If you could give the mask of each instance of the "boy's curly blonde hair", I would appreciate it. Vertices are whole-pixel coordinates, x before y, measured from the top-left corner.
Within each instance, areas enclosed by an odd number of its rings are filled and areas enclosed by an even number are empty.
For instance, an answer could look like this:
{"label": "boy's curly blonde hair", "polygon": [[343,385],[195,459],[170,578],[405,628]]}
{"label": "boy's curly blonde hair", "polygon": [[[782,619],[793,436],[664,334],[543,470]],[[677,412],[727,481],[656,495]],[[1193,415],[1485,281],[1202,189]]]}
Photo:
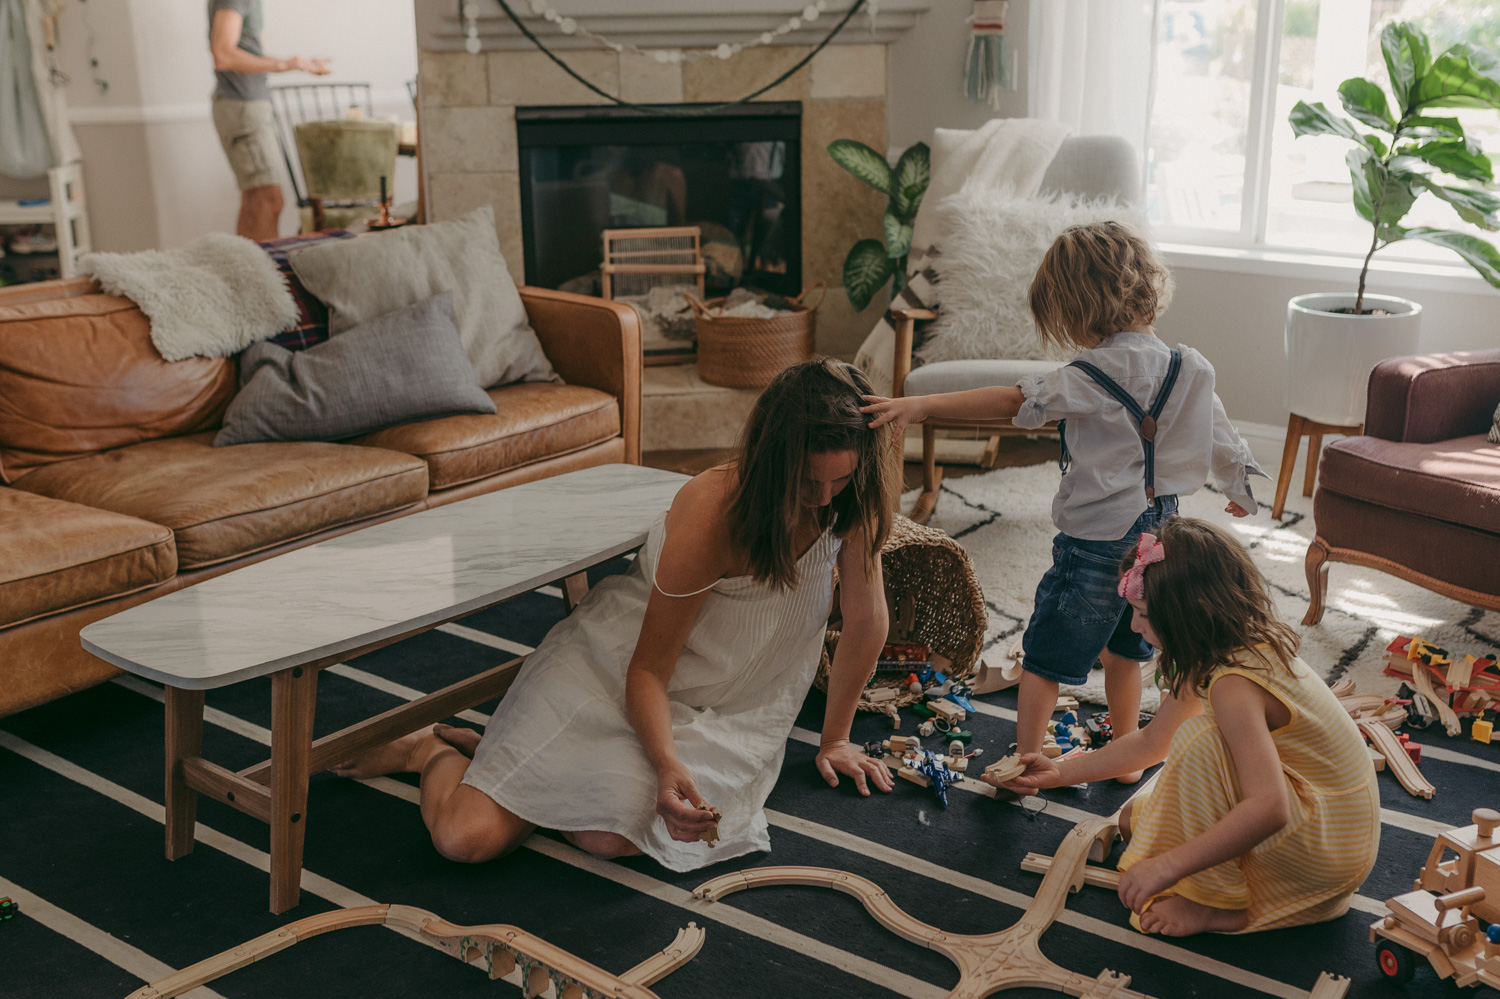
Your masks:
{"label": "boy's curly blonde hair", "polygon": [[1152,324],[1170,301],[1173,285],[1168,269],[1143,235],[1130,225],[1115,221],[1104,221],[1071,226],[1060,235],[1047,252],[1029,289],[1029,306],[1042,341],[1067,349],[1096,347],[1104,338],[1129,327]]}

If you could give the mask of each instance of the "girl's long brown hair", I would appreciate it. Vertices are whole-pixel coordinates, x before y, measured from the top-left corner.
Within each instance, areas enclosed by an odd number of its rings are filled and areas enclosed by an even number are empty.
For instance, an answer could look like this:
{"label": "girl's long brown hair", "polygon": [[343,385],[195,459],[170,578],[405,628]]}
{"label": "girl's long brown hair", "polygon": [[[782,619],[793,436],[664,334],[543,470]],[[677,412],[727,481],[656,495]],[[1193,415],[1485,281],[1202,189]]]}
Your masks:
{"label": "girl's long brown hair", "polygon": [[1152,324],[1169,303],[1173,288],[1170,273],[1149,241],[1133,227],[1117,221],[1102,221],[1072,226],[1065,230],[1047,251],[1029,288],[1029,306],[1042,341],[1064,349],[1096,347],[1102,339],[1133,326]]}
{"label": "girl's long brown hair", "polygon": [[803,500],[808,456],[851,450],[857,459],[852,480],[827,507],[828,525],[841,538],[862,527],[869,547],[864,556],[873,562],[890,531],[894,499],[895,467],[887,425],[871,431],[868,415],[860,412],[864,396],[873,392],[861,370],[837,359],[820,357],[787,368],[760,394],[742,435],[735,464],[739,480],[727,515],[733,540],[748,552],[750,575],[786,589],[797,582],[795,529],[808,512]]}
{"label": "girl's long brown hair", "polygon": [[[1175,696],[1185,690],[1202,691],[1214,667],[1232,661],[1242,650],[1256,656],[1267,669],[1286,665],[1296,656],[1301,641],[1295,631],[1276,616],[1266,580],[1243,545],[1232,533],[1206,521],[1176,516],[1164,523],[1156,534],[1163,547],[1163,560],[1144,569],[1144,594],[1149,620],[1161,643],[1160,668]],[[1121,562],[1122,575],[1134,565],[1134,551]]]}

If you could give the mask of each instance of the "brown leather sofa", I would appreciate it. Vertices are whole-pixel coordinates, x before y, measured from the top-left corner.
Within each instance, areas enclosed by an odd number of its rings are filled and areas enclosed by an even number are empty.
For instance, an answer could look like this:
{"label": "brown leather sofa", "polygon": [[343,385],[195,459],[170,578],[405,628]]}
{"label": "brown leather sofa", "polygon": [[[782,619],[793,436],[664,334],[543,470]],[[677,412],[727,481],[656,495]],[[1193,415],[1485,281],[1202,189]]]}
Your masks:
{"label": "brown leather sofa", "polygon": [[1381,361],[1371,373],[1364,435],[1341,439],[1323,450],[1314,500],[1316,535],[1306,554],[1306,571],[1312,599],[1303,624],[1314,625],[1322,618],[1330,560],[1374,567],[1460,601],[1489,609],[1500,609],[1500,446],[1487,438],[1500,397],[1500,354],[1499,350],[1398,357]]}
{"label": "brown leather sofa", "polygon": [[257,443],[214,449],[210,441],[237,384],[234,360],[197,358],[165,363],[149,342],[149,320],[130,300],[102,294],[85,278],[0,289],[0,662],[0,717],[106,680],[120,671],[83,651],[78,633],[85,625],[136,604],[247,564],[357,528],[479,494],[589,466],[639,460],[641,334],[634,310],[609,301],[536,288],[520,289],[531,323],[564,384],[516,384],[491,389],[496,415],[462,415],[392,427],[345,442]]}

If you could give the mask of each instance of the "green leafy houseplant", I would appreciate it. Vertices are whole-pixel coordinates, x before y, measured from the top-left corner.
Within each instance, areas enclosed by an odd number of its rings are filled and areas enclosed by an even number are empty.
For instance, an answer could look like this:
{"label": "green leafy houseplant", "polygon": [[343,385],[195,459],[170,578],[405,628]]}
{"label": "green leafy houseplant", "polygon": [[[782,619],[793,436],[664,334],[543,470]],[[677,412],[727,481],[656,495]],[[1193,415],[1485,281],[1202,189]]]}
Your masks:
{"label": "green leafy houseplant", "polygon": [[1490,242],[1472,234],[1423,226],[1403,227],[1399,224],[1420,194],[1429,193],[1451,204],[1462,219],[1492,232],[1500,228],[1500,197],[1493,193],[1494,166],[1475,140],[1467,136],[1458,118],[1431,116],[1433,108],[1500,108],[1500,56],[1461,42],[1433,59],[1426,35],[1410,23],[1397,21],[1383,28],[1380,40],[1394,98],[1391,103],[1378,85],[1360,76],[1346,80],[1338,88],[1343,108],[1353,119],[1378,131],[1361,131],[1348,119],[1335,115],[1322,103],[1297,102],[1288,118],[1295,135],[1336,135],[1357,143],[1345,158],[1352,176],[1354,207],[1373,227],[1372,239],[1360,274],[1354,314],[1362,314],[1367,273],[1373,252],[1405,238],[1422,240],[1454,250],[1490,284],[1500,289],[1500,251]]}
{"label": "green leafy houseplant", "polygon": [[919,142],[905,150],[893,170],[883,156],[870,147],[855,140],[837,139],[827,147],[830,155],[837,163],[860,180],[888,196],[889,201],[882,219],[883,241],[868,237],[856,242],[847,255],[843,268],[843,283],[850,302],[856,310],[863,310],[888,280],[892,281],[892,294],[899,292],[904,283],[915,218],[930,179],[930,159],[928,145]]}

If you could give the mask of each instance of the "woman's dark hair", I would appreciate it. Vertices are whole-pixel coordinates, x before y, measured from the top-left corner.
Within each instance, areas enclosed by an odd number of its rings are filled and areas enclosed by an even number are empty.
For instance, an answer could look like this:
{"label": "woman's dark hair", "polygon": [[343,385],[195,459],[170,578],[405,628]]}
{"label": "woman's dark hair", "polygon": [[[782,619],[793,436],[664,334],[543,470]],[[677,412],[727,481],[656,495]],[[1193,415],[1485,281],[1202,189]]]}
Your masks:
{"label": "woman's dark hair", "polygon": [[[1173,516],[1155,534],[1163,547],[1163,560],[1144,568],[1144,597],[1150,622],[1162,645],[1158,664],[1174,696],[1185,690],[1202,691],[1214,667],[1229,662],[1243,651],[1260,659],[1265,668],[1288,664],[1296,655],[1301,641],[1295,631],[1277,617],[1265,579],[1240,541],[1231,532],[1203,520]],[[1134,550],[1121,563],[1122,576],[1134,565]]]}
{"label": "woman's dark hair", "polygon": [[873,562],[886,538],[892,521],[896,464],[888,427],[869,429],[870,416],[860,412],[864,396],[873,392],[861,370],[837,359],[820,357],[787,368],[774,379],[757,400],[741,438],[735,465],[739,480],[727,515],[733,540],[749,553],[749,572],[756,580],[769,580],[783,588],[797,582],[794,529],[806,514],[804,499],[808,456],[846,451],[854,452],[856,464],[851,482],[835,496],[827,510],[827,525],[841,538],[862,527],[869,549],[864,555]]}

